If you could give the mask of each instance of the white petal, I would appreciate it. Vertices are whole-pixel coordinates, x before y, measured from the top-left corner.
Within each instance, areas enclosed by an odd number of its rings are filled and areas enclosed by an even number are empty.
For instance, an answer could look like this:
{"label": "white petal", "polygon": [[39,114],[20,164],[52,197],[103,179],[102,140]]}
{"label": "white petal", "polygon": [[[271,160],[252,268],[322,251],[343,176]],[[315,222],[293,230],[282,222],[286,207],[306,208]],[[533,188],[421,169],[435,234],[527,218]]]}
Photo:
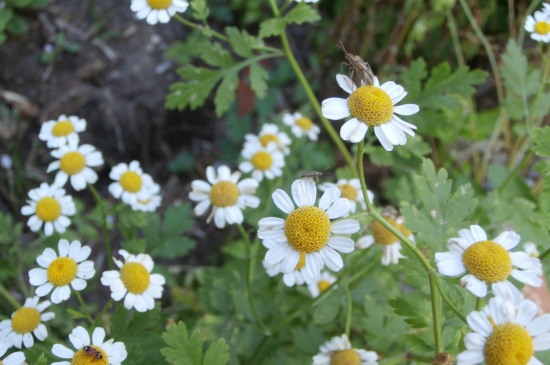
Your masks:
{"label": "white petal", "polygon": [[375,242],[374,237],[371,235],[367,235],[369,236],[365,236],[358,239],[356,243],[356,248],[360,249],[364,249],[369,247],[373,245]]}
{"label": "white petal", "polygon": [[375,134],[386,151],[392,151],[393,149],[393,145],[385,135],[383,129],[379,126],[375,126],[374,128]]}
{"label": "white petal", "polygon": [[487,284],[470,274],[463,277],[460,281],[460,285],[478,297],[485,297],[487,294]]}
{"label": "white petal", "polygon": [[296,266],[298,263],[300,258],[300,254],[299,252],[295,250],[291,250],[287,256],[281,261],[281,264],[280,269],[283,274],[290,274],[295,270]]}
{"label": "white petal", "polygon": [[331,187],[327,189],[326,190],[319,201],[319,208],[325,211],[337,200],[339,199],[341,195],[341,191],[339,188],[335,187]]}
{"label": "white petal", "polygon": [[293,251],[295,251],[287,242],[283,242],[268,250],[266,254],[265,259],[269,264],[275,264],[280,262],[285,258]]}
{"label": "white petal", "polygon": [[347,76],[342,74],[337,74],[336,77],[337,82],[340,87],[345,91],[350,94],[357,88],[353,81]]}
{"label": "white petal", "polygon": [[528,325],[526,327],[527,332],[533,337],[546,333],[550,331],[550,314],[544,314],[536,318]]}
{"label": "white petal", "polygon": [[511,276],[512,276],[517,280],[526,284],[531,285],[529,286],[539,287],[542,285],[543,281],[535,272],[534,270],[529,270],[523,271],[514,269],[513,271],[512,269]]}
{"label": "white petal", "polygon": [[326,246],[319,251],[318,251],[320,254],[323,261],[327,267],[331,270],[336,272],[340,270],[343,266],[343,261],[340,255],[333,249],[329,247]]}
{"label": "white petal", "polygon": [[329,218],[330,219],[334,219],[342,217],[349,213],[351,206],[349,200],[344,198],[339,198],[326,212]]}
{"label": "white petal", "polygon": [[511,231],[505,231],[500,234],[494,239],[492,241],[499,244],[508,251],[512,249],[519,244],[521,238],[520,235],[515,232]]}
{"label": "white petal", "polygon": [[541,266],[541,262],[538,258],[529,256],[527,253],[519,251],[521,252],[511,252],[510,255],[513,265],[525,270],[530,270],[537,269]]}
{"label": "white petal", "polygon": [[348,220],[343,220],[332,224],[331,228],[331,232],[337,234],[352,234],[358,232],[360,228],[360,225],[358,221],[351,219],[346,219]]}
{"label": "white petal", "polygon": [[486,338],[479,334],[475,332],[469,332],[464,338],[464,343],[465,347],[469,350],[479,350],[483,351],[484,348],[486,344]]}
{"label": "white petal", "polygon": [[479,350],[468,350],[461,352],[457,357],[457,364],[464,365],[474,365],[482,363],[485,359],[484,354],[484,352]]}
{"label": "white petal", "polygon": [[326,245],[340,252],[345,253],[349,253],[353,251],[355,247],[354,241],[352,239],[345,237],[331,237]]}
{"label": "white petal", "polygon": [[550,349],[550,333],[548,333],[538,336],[533,339],[533,350],[536,351],[545,351]]}
{"label": "white petal", "polygon": [[59,344],[54,344],[52,348],[52,354],[60,358],[68,359],[72,359],[73,355],[74,357],[75,352],[64,346]]}
{"label": "white petal", "polygon": [[103,343],[105,336],[105,331],[103,328],[99,327],[96,327],[94,331],[92,337],[92,344],[95,346],[101,346]]}
{"label": "white petal", "polygon": [[536,315],[538,310],[537,305],[533,302],[529,300],[523,300],[517,312],[516,317],[515,323],[517,323],[525,327],[530,323]]}
{"label": "white petal", "polygon": [[322,113],[324,117],[330,120],[337,120],[345,118],[350,116],[350,111],[348,105],[347,99],[337,98],[327,98],[322,103]]}
{"label": "white petal", "polygon": [[467,322],[470,327],[475,332],[486,338],[492,333],[493,329],[491,324],[485,315],[480,312],[474,311],[467,316]]}
{"label": "white petal", "polygon": [[403,104],[405,105],[394,106],[394,112],[401,115],[412,115],[418,113],[420,109],[418,105],[414,104]]}
{"label": "white petal", "polygon": [[295,180],[291,187],[292,196],[294,201],[298,207],[308,206],[312,206],[315,204],[316,196],[316,189],[315,184],[312,179],[302,179],[300,180]]}
{"label": "white petal", "polygon": [[277,189],[272,195],[273,200],[275,205],[282,211],[287,214],[290,214],[294,209],[294,205],[292,201],[286,192],[280,189]]}
{"label": "white petal", "polygon": [[319,276],[321,268],[320,259],[321,256],[319,252],[315,252],[311,253],[306,253],[306,260],[305,268],[307,273],[310,277],[315,278]]}

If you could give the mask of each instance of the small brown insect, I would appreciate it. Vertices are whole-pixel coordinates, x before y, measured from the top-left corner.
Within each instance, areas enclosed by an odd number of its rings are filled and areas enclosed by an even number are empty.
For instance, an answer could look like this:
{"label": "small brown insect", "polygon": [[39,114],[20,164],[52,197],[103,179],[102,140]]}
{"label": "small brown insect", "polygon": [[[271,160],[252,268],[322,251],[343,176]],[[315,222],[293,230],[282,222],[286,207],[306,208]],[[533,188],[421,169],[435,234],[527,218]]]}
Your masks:
{"label": "small brown insect", "polygon": [[326,172],[326,171],[328,168],[328,167],[323,171],[322,172],[316,171],[308,171],[300,173],[299,176],[302,178],[308,178],[315,179],[318,184],[319,181],[319,177],[323,176],[325,174],[330,174],[330,172]]}
{"label": "small brown insect", "polygon": [[[373,85],[375,76],[369,64],[360,57],[351,53],[347,52],[342,42],[340,40],[340,45],[336,45],[343,50],[345,54],[345,58],[348,60],[349,64],[345,63],[343,64],[349,65],[351,70],[350,74],[350,78],[352,78],[355,71],[366,85]],[[350,88],[354,88],[350,84]]]}
{"label": "small brown insect", "polygon": [[100,351],[90,346],[85,346],[81,349],[89,355],[94,357],[95,358],[93,361],[99,360],[103,360],[103,356]]}

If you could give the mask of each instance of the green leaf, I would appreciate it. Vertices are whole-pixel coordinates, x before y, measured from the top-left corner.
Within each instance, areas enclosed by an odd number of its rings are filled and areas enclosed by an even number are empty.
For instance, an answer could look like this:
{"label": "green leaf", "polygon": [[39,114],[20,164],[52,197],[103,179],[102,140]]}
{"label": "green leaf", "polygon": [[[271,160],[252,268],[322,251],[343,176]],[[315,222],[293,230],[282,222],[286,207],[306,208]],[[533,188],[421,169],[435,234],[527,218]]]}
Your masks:
{"label": "green leaf", "polygon": [[219,86],[214,100],[216,113],[219,117],[229,110],[231,103],[235,102],[236,95],[236,91],[239,81],[237,72],[233,72],[227,74],[222,81]]}
{"label": "green leaf", "polygon": [[341,305],[340,294],[340,290],[333,290],[318,306],[314,311],[313,320],[315,324],[326,324],[332,322],[337,316]]}
{"label": "green leaf", "polygon": [[264,38],[272,36],[277,36],[281,35],[284,31],[286,24],[285,20],[280,18],[273,18],[275,19],[270,19],[262,22],[260,25],[259,37]]}
{"label": "green leaf", "polygon": [[193,10],[193,17],[198,20],[205,22],[208,17],[210,13],[210,11],[206,3],[206,0],[195,0],[191,1],[190,5]]}
{"label": "green leaf", "polygon": [[198,331],[193,332],[192,336],[189,339],[186,324],[180,321],[177,325],[169,327],[167,331],[163,335],[164,341],[171,347],[161,349],[162,356],[165,356],[168,362],[175,365],[201,365],[202,346],[203,342]]}
{"label": "green leaf", "polygon": [[7,38],[7,37],[5,33],[0,32],[0,46]]}
{"label": "green leaf", "polygon": [[191,153],[184,153],[177,156],[172,159],[168,164],[168,169],[173,172],[190,172],[193,167],[196,160],[195,154]]}
{"label": "green leaf", "polygon": [[208,42],[202,45],[200,57],[208,64],[212,66],[219,67],[229,67],[234,65],[235,63],[229,52],[222,47],[220,43],[210,43]]}
{"label": "green leaf", "polygon": [[411,295],[408,299],[416,299],[412,303],[401,297],[389,300],[388,303],[394,310],[395,314],[404,317],[405,322],[409,324],[414,328],[424,328],[430,325],[429,317],[430,315],[429,311],[423,310],[429,308],[427,301],[423,298],[419,298],[418,295]]}
{"label": "green leaf", "polygon": [[229,347],[223,338],[220,338],[219,340],[212,344],[206,352],[204,358],[203,365],[224,365],[228,362],[229,358],[228,351]]}
{"label": "green leaf", "polygon": [[304,2],[300,2],[300,3],[285,15],[284,20],[287,24],[294,23],[301,24],[305,22],[314,22],[320,20],[321,18],[318,12]]}
{"label": "green leaf", "polygon": [[47,365],[47,359],[44,353],[42,353],[37,360],[36,359],[35,365]]}
{"label": "green leaf", "polygon": [[378,166],[392,166],[394,163],[394,156],[383,149],[382,147],[370,145],[366,145],[364,150],[366,154],[372,163]]}
{"label": "green leaf", "polygon": [[180,205],[176,208],[172,207],[169,207],[164,214],[164,220],[162,226],[162,239],[169,239],[174,238],[192,228],[194,224],[192,217],[193,210],[190,203],[185,203]]}
{"label": "green leaf", "polygon": [[14,14],[13,16],[7,25],[6,29],[10,34],[15,35],[19,35],[24,33],[27,31],[28,25],[25,19],[19,16]]}
{"label": "green leaf", "polygon": [[72,309],[67,309],[67,311],[71,314],[73,319],[86,318],[86,315],[82,313]]}
{"label": "green leaf", "polygon": [[540,71],[538,74],[534,73],[528,76],[528,63],[527,58],[523,53],[521,49],[513,39],[509,39],[506,49],[507,53],[501,56],[503,62],[500,67],[501,73],[505,87],[516,96],[525,97],[532,95],[537,92],[538,83],[540,79]]}
{"label": "green leaf", "polygon": [[401,76],[402,81],[405,89],[408,93],[408,97],[412,99],[416,99],[420,95],[421,89],[421,83],[428,75],[426,68],[426,62],[422,58],[418,58],[412,62],[409,68],[403,69]]}
{"label": "green leaf", "polygon": [[253,63],[250,67],[250,76],[249,74],[250,80],[251,88],[255,91],[256,95],[259,99],[263,99],[267,94],[268,85],[266,81],[268,80],[269,74],[259,63]]}
{"label": "green leaf", "polygon": [[550,157],[550,127],[546,127],[544,128],[540,128],[534,129],[532,137],[535,142],[535,146],[531,150],[537,155],[543,157]]}
{"label": "green leaf", "polygon": [[245,58],[249,58],[253,56],[252,47],[254,43],[254,37],[250,36],[246,30],[240,30],[235,27],[226,27],[225,32],[227,35],[234,52],[238,55]]}
{"label": "green leaf", "polygon": [[0,9],[0,31],[3,31],[6,27],[8,23],[12,18],[14,14],[14,13],[13,9],[8,7],[9,8]]}

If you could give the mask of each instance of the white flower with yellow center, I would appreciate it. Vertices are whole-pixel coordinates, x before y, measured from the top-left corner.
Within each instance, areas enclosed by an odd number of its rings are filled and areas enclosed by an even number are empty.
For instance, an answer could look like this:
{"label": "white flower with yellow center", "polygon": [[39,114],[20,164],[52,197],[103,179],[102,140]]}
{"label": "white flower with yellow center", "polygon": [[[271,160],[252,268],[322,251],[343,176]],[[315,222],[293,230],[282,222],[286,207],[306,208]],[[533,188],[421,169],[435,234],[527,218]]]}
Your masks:
{"label": "white flower with yellow center", "polygon": [[98,177],[94,170],[90,168],[102,165],[104,163],[102,154],[95,149],[92,145],[87,144],[79,146],[77,142],[69,141],[68,145],[63,145],[58,149],[51,152],[52,156],[59,159],[49,164],[47,171],[48,173],[57,169],[61,170],[56,175],[54,184],[62,188],[69,178],[73,188],[78,191],[83,190],[87,184],[93,184],[97,181]]}
{"label": "white flower with yellow center", "polygon": [[526,19],[524,27],[526,31],[531,32],[531,38],[536,41],[541,41],[546,43],[550,42],[550,14],[544,11],[536,11],[533,16],[529,15]]}
{"label": "white flower with yellow center", "polygon": [[367,351],[363,349],[353,349],[350,342],[345,334],[341,336],[332,338],[331,340],[324,343],[320,348],[320,353],[313,357],[313,361],[312,365],[377,365],[378,356],[376,352],[371,351]]}
{"label": "white flower with yellow center", "polygon": [[272,141],[268,143],[267,148],[260,144],[245,144],[241,155],[247,160],[239,164],[239,168],[242,172],[247,173],[252,172],[252,177],[260,182],[262,181],[264,176],[271,181],[282,174],[282,169],[285,165],[283,153],[278,148],[276,143]]}
{"label": "white flower with yellow center", "polygon": [[88,333],[82,326],[77,326],[68,337],[70,341],[76,350],[76,352],[63,345],[58,344],[54,344],[52,348],[52,354],[60,358],[70,360],[68,361],[55,362],[50,365],[120,365],[127,357],[127,351],[124,343],[120,342],[114,342],[114,338],[104,342],[105,338],[105,330],[99,327],[94,330],[91,341]]}
{"label": "white flower with yellow center", "polygon": [[148,199],[150,186],[154,183],[150,175],[143,173],[143,172],[138,161],[133,161],[129,164],[121,163],[113,167],[109,175],[110,178],[116,182],[110,184],[108,190],[116,199],[120,198],[123,202],[132,206],[137,203],[138,200],[144,201]]}
{"label": "white flower with yellow center", "polygon": [[189,199],[193,201],[199,202],[194,209],[194,213],[198,216],[203,215],[212,204],[213,208],[206,221],[208,223],[214,218],[215,226],[221,229],[225,227],[226,222],[229,224],[242,223],[244,219],[242,211],[247,207],[256,208],[260,205],[260,199],[254,195],[259,185],[257,180],[250,178],[244,179],[239,182],[242,173],[239,171],[232,172],[227,166],[220,166],[217,170],[217,175],[214,167],[208,166],[206,170],[206,175],[208,182],[200,180],[194,180],[191,184],[192,190],[189,194]]}
{"label": "white flower with yellow center", "polygon": [[508,252],[520,242],[520,236],[512,231],[505,231],[492,240],[488,240],[486,232],[478,225],[471,225],[469,229],[459,231],[459,237],[449,239],[447,246],[451,252],[436,253],[435,258],[440,274],[450,277],[455,277],[467,272],[469,273],[461,278],[460,284],[476,296],[484,298],[487,294],[487,286],[491,284],[494,293],[505,293],[512,298],[521,295],[519,291],[508,279],[510,275],[519,281],[537,287],[542,284],[542,280],[537,275],[535,270],[541,266],[539,258],[531,257],[524,252]]}
{"label": "white flower with yellow center", "polygon": [[[524,249],[524,252],[531,257],[538,258],[539,258],[540,254],[535,243],[529,242],[528,242],[523,245]],[[536,274],[539,276],[543,276],[543,272],[542,265],[540,267],[535,270]]]}
{"label": "white flower with yellow center", "polygon": [[293,199],[298,207],[296,210],[293,202],[287,193],[278,188],[272,195],[275,205],[288,216],[286,220],[274,217],[263,218],[259,222],[258,237],[263,240],[274,240],[277,244],[269,249],[265,257],[268,264],[273,265],[279,263],[281,272],[288,275],[296,268],[302,254],[305,253],[305,268],[309,276],[314,278],[319,276],[322,262],[332,271],[339,271],[343,266],[343,261],[340,255],[336,252],[349,253],[354,250],[354,241],[347,237],[332,236],[332,234],[341,234],[350,235],[358,231],[360,227],[357,220],[347,219],[332,224],[330,220],[345,216],[350,211],[350,204],[348,199],[340,198],[341,191],[335,187],[327,189],[319,201],[319,207],[314,206],[316,199],[316,186],[312,179],[295,180],[291,188]]}
{"label": "white flower with yellow center", "polygon": [[[349,181],[345,179],[339,179],[336,184],[327,182],[323,183],[318,186],[319,190],[324,191],[331,187],[336,187],[340,189],[341,193],[341,198],[347,198],[350,202],[351,206],[350,213],[355,214],[357,207],[358,202],[361,206],[362,210],[366,210],[366,206],[361,186],[359,179],[350,179]],[[372,203],[374,198],[374,194],[369,190],[367,190],[368,197],[370,202]]]}
{"label": "white flower with yellow center", "polygon": [[[299,261],[294,270],[289,274],[283,274],[283,281],[286,286],[291,287],[295,285],[299,285],[308,284],[315,280],[315,279],[310,276],[305,269],[305,253],[301,253]],[[269,264],[264,259],[263,265],[266,270],[267,274],[271,277],[275,276],[281,273],[280,267],[280,263],[273,264]],[[277,242],[272,240],[264,240],[262,242],[267,249],[268,249],[277,245]],[[323,264],[321,261],[320,263],[322,266]]]}
{"label": "white flower with yellow center", "polygon": [[538,309],[535,303],[529,300],[521,300],[517,306],[499,296],[490,300],[488,305],[480,312],[474,311],[467,316],[467,322],[473,332],[467,334],[464,339],[465,350],[457,356],[457,365],[473,365],[484,362],[488,365],[544,365],[534,357],[534,351],[544,351],[550,349],[550,313],[535,318]]}
{"label": "white flower with yellow center", "polygon": [[317,297],[323,292],[329,288],[332,284],[336,282],[337,278],[333,276],[329,273],[325,271],[323,271],[320,276],[314,279],[308,283],[308,288],[313,298]]}
{"label": "white flower with yellow center", "polygon": [[46,141],[49,148],[58,148],[70,142],[79,143],[79,138],[78,133],[85,131],[86,127],[86,120],[73,116],[68,117],[62,114],[57,121],[53,120],[49,121],[43,123],[38,137],[41,140]]}
{"label": "white flower with yellow center", "polygon": [[[8,356],[3,359],[0,359],[0,365],[25,365],[25,356],[23,352],[14,352]],[[2,357],[11,346],[11,342],[6,338],[0,338],[0,357]]]}
{"label": "white flower with yellow center", "polygon": [[54,229],[59,233],[64,233],[67,227],[71,224],[71,220],[66,216],[72,216],[77,212],[71,196],[65,194],[65,190],[55,185],[50,186],[46,183],[42,183],[39,188],[33,189],[29,191],[28,195],[31,200],[27,200],[28,205],[21,208],[21,213],[26,216],[31,215],[27,223],[32,232],[37,232],[44,224],[44,232],[46,236],[52,236]]}
{"label": "white flower with yellow center", "polygon": [[290,148],[288,147],[291,143],[291,140],[286,133],[279,131],[279,127],[275,124],[268,123],[263,125],[261,130],[258,136],[251,134],[246,134],[245,139],[244,148],[246,149],[248,145],[253,144],[260,144],[264,147],[267,147],[270,142],[275,142],[278,149],[286,155],[290,154]]}
{"label": "white flower with yellow center", "polygon": [[181,13],[185,12],[189,4],[187,1],[179,0],[132,0],[131,6],[131,10],[137,13],[136,16],[139,19],[146,19],[149,24],[154,25],[158,22],[165,23],[169,22],[171,16],[173,16],[177,12]]}
{"label": "white flower with yellow center", "polygon": [[290,114],[286,112],[283,116],[283,122],[287,125],[291,127],[291,131],[296,137],[301,138],[303,135],[307,135],[309,139],[314,141],[318,140],[318,136],[320,132],[320,128],[312,122],[312,120],[306,117],[299,113]]}
{"label": "white flower with yellow center", "polygon": [[374,132],[382,145],[387,151],[393,150],[393,145],[403,145],[407,143],[406,133],[414,137],[416,126],[404,121],[396,115],[413,115],[419,111],[419,107],[415,104],[395,105],[403,99],[407,94],[403,87],[392,81],[380,85],[378,78],[374,77],[374,85],[363,85],[358,88],[349,77],[339,74],[336,78],[339,86],[351,95],[347,99],[337,98],[330,98],[322,101],[322,112],[324,117],[331,120],[339,120],[350,116],[354,117],[343,124],[340,131],[340,135],[343,140],[348,140],[353,143],[358,143],[364,140],[368,127],[374,127]]}
{"label": "white flower with yellow center", "polygon": [[147,199],[143,200],[138,199],[135,204],[132,205],[132,209],[135,211],[154,212],[160,206],[163,198],[159,195],[160,191],[160,185],[154,183],[147,188],[149,197]]}
{"label": "white flower with yellow center", "polygon": [[0,338],[5,337],[9,340],[9,344],[21,350],[22,344],[27,348],[34,346],[34,340],[31,333],[33,333],[39,341],[44,341],[48,335],[47,329],[43,323],[56,317],[53,312],[41,313],[52,304],[49,300],[38,304],[39,298],[37,295],[32,298],[27,298],[23,307],[15,311],[9,320],[0,321]]}
{"label": "white flower with yellow center", "polygon": [[92,278],[95,274],[94,264],[93,261],[84,261],[89,257],[91,250],[89,246],[81,246],[80,241],[74,241],[70,243],[65,239],[61,239],[58,244],[59,258],[54,250],[50,248],[46,248],[42,255],[38,256],[36,261],[43,268],[36,268],[29,271],[30,284],[38,287],[35,292],[37,296],[41,297],[45,296],[53,290],[51,297],[51,301],[56,304],[66,300],[70,297],[70,292],[69,283],[75,291],[83,290],[87,285],[85,280]]}
{"label": "white flower with yellow center", "polygon": [[102,276],[101,283],[105,286],[109,286],[112,292],[111,296],[115,301],[119,301],[124,298],[124,307],[129,310],[133,307],[139,312],[143,312],[154,309],[155,305],[154,299],[158,299],[162,297],[163,287],[165,283],[165,278],[160,274],[151,274],[154,264],[152,258],[146,254],[132,255],[124,250],[117,251],[125,259],[124,263],[114,258],[112,258],[121,271],[105,271]]}

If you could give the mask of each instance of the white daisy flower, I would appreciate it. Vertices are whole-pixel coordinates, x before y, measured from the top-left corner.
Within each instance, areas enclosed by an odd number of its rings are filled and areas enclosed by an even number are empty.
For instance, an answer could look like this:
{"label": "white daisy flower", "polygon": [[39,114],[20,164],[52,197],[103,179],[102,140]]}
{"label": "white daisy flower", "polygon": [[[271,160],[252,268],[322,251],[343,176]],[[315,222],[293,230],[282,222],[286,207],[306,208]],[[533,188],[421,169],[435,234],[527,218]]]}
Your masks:
{"label": "white daisy flower", "polygon": [[33,189],[29,191],[28,195],[31,200],[27,200],[28,205],[21,208],[21,213],[26,216],[31,215],[27,223],[32,232],[36,232],[44,225],[44,232],[46,236],[52,236],[54,229],[59,233],[64,233],[67,227],[71,224],[71,220],[66,216],[72,216],[77,212],[71,196],[65,194],[65,190],[55,185],[50,186],[46,183],[42,183],[39,188]]}
{"label": "white daisy flower", "polygon": [[201,202],[195,206],[194,213],[198,216],[204,214],[212,204],[213,208],[206,221],[208,223],[214,218],[215,225],[219,228],[224,228],[226,224],[242,223],[244,218],[242,212],[246,207],[257,208],[260,203],[260,199],[254,195],[259,184],[257,180],[250,178],[244,179],[239,182],[242,173],[239,171],[232,172],[227,166],[220,166],[217,170],[217,175],[214,167],[208,166],[206,170],[206,175],[208,182],[200,180],[194,180],[191,184],[192,190],[189,194],[189,200]]}
{"label": "white daisy flower", "polygon": [[253,144],[260,144],[264,147],[267,147],[270,142],[274,142],[277,144],[277,148],[281,151],[287,156],[290,152],[290,148],[288,147],[291,143],[291,140],[286,133],[279,131],[279,127],[275,124],[267,123],[263,125],[261,130],[258,136],[251,134],[246,134],[245,139],[244,148],[246,149],[248,145]]}
{"label": "white daisy flower", "polygon": [[340,74],[335,77],[339,85],[343,90],[351,94],[348,99],[336,98],[330,98],[322,101],[322,112],[324,117],[331,120],[339,120],[350,116],[354,117],[343,124],[340,131],[340,135],[343,140],[348,140],[353,143],[358,143],[363,140],[369,127],[374,127],[374,132],[382,145],[387,151],[393,150],[393,145],[403,145],[407,143],[406,133],[414,137],[416,126],[404,121],[396,115],[411,115],[419,112],[419,107],[415,104],[395,105],[404,98],[407,94],[403,87],[392,81],[380,85],[378,78],[374,77],[374,85],[363,85],[358,88],[349,77]]}
{"label": "white daisy flower", "polygon": [[112,292],[111,296],[115,301],[119,301],[124,298],[124,307],[129,310],[133,307],[139,312],[143,312],[154,309],[155,305],[154,299],[158,299],[162,297],[163,287],[165,283],[165,278],[160,274],[150,274],[155,264],[150,256],[146,254],[132,255],[124,250],[117,251],[125,259],[124,263],[114,258],[112,258],[121,271],[105,271],[102,276],[101,283],[105,286],[109,286]]}
{"label": "white daisy flower", "polygon": [[[319,190],[324,191],[331,187],[336,187],[340,189],[342,198],[347,198],[350,202],[351,206],[350,213],[355,214],[357,207],[357,203],[361,204],[361,209],[365,211],[366,207],[361,186],[359,179],[353,179],[349,180],[343,179],[339,179],[336,184],[328,182],[323,183],[318,186]],[[368,197],[370,202],[372,203],[374,198],[374,194],[369,190],[367,190]]]}
{"label": "white daisy flower", "polygon": [[367,351],[363,349],[353,349],[350,342],[345,334],[332,338],[331,340],[324,343],[320,348],[320,353],[313,357],[313,361],[312,365],[346,365],[350,364],[359,365],[377,365],[378,356],[376,352],[371,351]]}
{"label": "white daisy flower", "polygon": [[149,24],[154,25],[158,22],[163,23],[169,22],[171,16],[177,13],[184,13],[189,5],[188,1],[178,0],[132,0],[131,7],[132,11],[137,13],[136,16],[139,19],[146,19]]}
{"label": "white daisy flower", "polygon": [[[546,43],[550,42],[550,14],[546,11],[536,11],[533,16],[529,15],[526,19],[524,27],[526,31],[531,32],[531,38],[536,41],[541,41]],[[545,7],[548,5],[546,3]],[[549,8],[547,7],[545,10]]]}
{"label": "white daisy flower", "polygon": [[43,268],[36,268],[29,271],[30,284],[38,287],[35,292],[38,297],[44,297],[54,289],[51,296],[51,301],[56,304],[66,300],[70,297],[70,292],[69,283],[75,291],[83,290],[87,285],[86,280],[91,278],[95,275],[94,262],[89,260],[85,261],[89,256],[91,252],[90,246],[81,246],[80,241],[74,241],[70,243],[65,239],[61,239],[58,244],[59,258],[53,249],[47,248],[44,250],[42,255],[38,256],[36,261]]}
{"label": "white daisy flower", "polygon": [[274,217],[263,218],[259,222],[258,237],[263,240],[274,240],[277,244],[268,250],[265,259],[270,265],[281,263],[280,270],[285,274],[290,274],[298,264],[301,254],[305,252],[305,268],[309,276],[314,278],[320,275],[322,261],[331,271],[339,271],[343,266],[343,260],[336,250],[346,254],[354,251],[354,242],[351,238],[331,236],[331,234],[344,234],[349,235],[358,231],[360,227],[358,221],[350,219],[344,220],[331,224],[330,220],[345,216],[350,211],[350,204],[348,199],[340,198],[341,191],[335,187],[327,189],[319,201],[319,207],[315,207],[316,197],[316,188],[313,179],[295,180],[291,188],[293,199],[299,208],[295,209],[294,204],[288,194],[282,190],[278,189],[271,195],[276,206],[289,216],[286,220]]}
{"label": "white daisy flower", "polygon": [[76,352],[60,344],[54,344],[51,351],[53,355],[63,359],[68,359],[68,361],[55,362],[50,365],[66,365],[77,364],[79,365],[100,363],[103,365],[120,365],[127,357],[127,351],[124,343],[120,342],[114,342],[114,338],[104,342],[105,336],[105,330],[99,327],[94,330],[91,341],[88,333],[82,326],[77,326],[68,337],[70,341],[76,350]]}
{"label": "white daisy flower", "polygon": [[[531,257],[538,258],[539,258],[540,254],[535,243],[529,242],[528,242],[523,245],[524,249],[524,252]],[[544,274],[543,275],[542,263],[539,268],[535,269],[535,271],[538,276],[543,276]]]}
{"label": "white daisy flower", "polygon": [[[15,311],[9,320],[0,321],[0,337],[6,337],[9,343],[9,347],[14,346],[19,349],[24,345],[27,349],[34,345],[33,333],[39,341],[44,341],[48,335],[47,329],[43,323],[56,317],[53,312],[41,313],[52,304],[49,300],[38,304],[39,298],[37,295],[32,298],[27,298],[22,308]],[[4,354],[0,349],[0,356]]]}
{"label": "white daisy flower", "polygon": [[143,172],[138,161],[132,161],[129,165],[121,163],[112,168],[109,177],[116,182],[110,184],[108,190],[116,199],[120,198],[123,202],[132,206],[139,200],[146,201],[149,197],[149,193],[150,185],[154,184],[153,180],[150,175],[143,173]]}
{"label": "white daisy flower", "polygon": [[[3,359],[0,359],[0,364],[5,365],[26,365],[25,360],[26,360],[25,356],[23,352],[14,352],[8,356]],[[6,338],[0,338],[0,357],[4,355],[11,346],[10,341]]]}
{"label": "white daisy flower", "polygon": [[459,238],[453,238],[449,240],[447,246],[451,252],[436,253],[435,258],[440,274],[450,277],[455,277],[467,272],[469,273],[461,278],[460,284],[476,296],[484,298],[487,294],[487,286],[491,284],[494,293],[506,293],[510,297],[516,297],[521,294],[515,286],[507,280],[511,274],[518,281],[537,287],[543,283],[536,273],[536,269],[541,265],[539,258],[530,257],[524,252],[508,252],[520,242],[520,236],[512,231],[505,231],[492,240],[488,240],[486,232],[478,225],[471,225],[469,229],[458,231]]}
{"label": "white daisy flower", "polygon": [[282,169],[285,165],[283,152],[279,151],[276,142],[269,142],[266,148],[259,144],[245,144],[241,155],[247,160],[239,164],[239,168],[242,172],[247,173],[252,172],[252,177],[260,182],[262,181],[264,176],[271,181],[282,174]]}
{"label": "white daisy flower", "polygon": [[314,141],[318,140],[318,136],[320,132],[320,128],[316,125],[308,118],[299,113],[290,114],[286,112],[283,116],[283,122],[287,125],[291,127],[291,131],[296,137],[301,138],[303,135],[307,135],[309,139]]}
{"label": "white daisy flower", "polygon": [[73,116],[68,117],[62,114],[57,121],[53,120],[49,121],[43,123],[38,137],[41,140],[46,141],[49,148],[57,148],[66,144],[70,141],[78,144],[79,140],[78,133],[85,131],[86,127],[86,120]]}
{"label": "white daisy flower", "polygon": [[488,365],[515,364],[520,365],[544,365],[533,356],[535,351],[544,351],[550,349],[550,313],[535,318],[538,308],[531,300],[523,300],[516,306],[501,297],[495,297],[490,300],[488,305],[480,312],[474,311],[467,316],[467,322],[473,332],[467,334],[464,339],[465,350],[457,356],[457,365],[473,365],[484,362]]}
{"label": "white daisy flower", "polygon": [[62,188],[70,177],[71,186],[78,191],[85,189],[87,183],[93,184],[97,181],[98,177],[95,171],[89,167],[101,166],[104,163],[102,154],[95,149],[92,145],[87,144],[79,146],[77,142],[69,141],[68,145],[62,145],[59,149],[51,151],[51,155],[59,160],[50,163],[47,170],[48,173],[57,169],[61,170],[56,175],[54,184]]}
{"label": "white daisy flower", "polygon": [[143,200],[138,199],[135,204],[132,205],[132,209],[135,211],[154,212],[160,206],[163,198],[159,195],[160,191],[160,186],[154,182],[153,184],[148,186],[147,190],[148,190],[149,197],[147,199]]}
{"label": "white daisy flower", "polygon": [[322,271],[320,276],[314,279],[308,284],[308,288],[313,298],[315,298],[319,296],[321,292],[325,291],[329,287],[338,279],[326,271]]}
{"label": "white daisy flower", "polygon": [[[283,274],[283,281],[286,286],[291,287],[295,285],[299,285],[308,284],[315,280],[315,279],[310,276],[305,269],[305,252],[300,253],[300,258],[294,270],[289,274]],[[280,267],[280,263],[273,264],[269,264],[264,259],[263,265],[266,270],[267,274],[271,277],[275,276],[281,273]],[[272,240],[265,240],[262,242],[267,249],[271,248],[277,245],[277,242]],[[324,263],[320,262],[321,266]]]}

